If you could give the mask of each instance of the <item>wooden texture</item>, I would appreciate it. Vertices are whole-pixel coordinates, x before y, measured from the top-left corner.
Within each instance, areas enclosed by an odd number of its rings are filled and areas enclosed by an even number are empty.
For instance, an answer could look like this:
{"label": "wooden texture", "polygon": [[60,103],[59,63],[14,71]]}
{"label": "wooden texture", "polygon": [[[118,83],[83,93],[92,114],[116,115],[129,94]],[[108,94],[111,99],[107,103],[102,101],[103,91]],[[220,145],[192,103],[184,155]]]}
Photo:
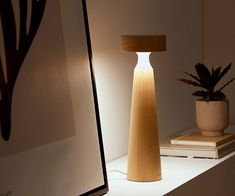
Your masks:
{"label": "wooden texture", "polygon": [[165,51],[166,49],[166,36],[164,35],[122,35],[121,38],[121,49],[122,51],[133,52],[152,52]]}
{"label": "wooden texture", "polygon": [[154,80],[154,76],[152,68],[146,71],[135,69],[134,76],[132,96],[131,116],[130,129],[129,141],[128,156],[128,180],[135,181],[156,181],[161,179],[161,169],[160,158],[159,141],[157,125],[157,109],[155,89]]}

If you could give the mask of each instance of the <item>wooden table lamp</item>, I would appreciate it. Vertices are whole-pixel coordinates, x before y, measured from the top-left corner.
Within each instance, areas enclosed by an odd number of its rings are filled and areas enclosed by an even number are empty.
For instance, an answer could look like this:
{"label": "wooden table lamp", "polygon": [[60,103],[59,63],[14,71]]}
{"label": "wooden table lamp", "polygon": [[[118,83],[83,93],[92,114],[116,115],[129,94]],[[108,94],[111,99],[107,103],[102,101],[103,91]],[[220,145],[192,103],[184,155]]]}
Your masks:
{"label": "wooden table lamp", "polygon": [[161,180],[161,166],[160,159],[159,138],[158,134],[157,111],[156,93],[155,90],[154,73],[149,60],[149,56],[151,52],[166,51],[166,36],[164,35],[139,36],[133,35],[123,35],[121,38],[121,50],[129,52],[136,52],[138,56],[137,64],[134,70],[134,74],[132,95],[131,114],[129,135],[128,156],[128,166],[127,179],[132,181],[147,182]]}

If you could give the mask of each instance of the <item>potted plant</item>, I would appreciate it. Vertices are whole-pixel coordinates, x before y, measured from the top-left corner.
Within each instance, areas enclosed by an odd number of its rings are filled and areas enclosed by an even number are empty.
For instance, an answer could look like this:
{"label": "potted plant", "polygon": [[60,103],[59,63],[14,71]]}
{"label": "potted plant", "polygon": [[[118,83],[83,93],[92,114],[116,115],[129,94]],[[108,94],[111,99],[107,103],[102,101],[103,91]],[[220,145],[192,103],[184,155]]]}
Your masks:
{"label": "potted plant", "polygon": [[186,84],[195,86],[201,88],[195,92],[191,95],[198,97],[196,101],[196,122],[198,127],[201,131],[203,135],[210,136],[218,136],[223,135],[224,131],[227,127],[229,123],[229,102],[222,90],[234,80],[235,78],[231,79],[219,88],[217,90],[215,87],[224,76],[228,72],[231,67],[232,63],[231,63],[223,69],[221,66],[217,68],[212,67],[211,73],[209,70],[204,64],[198,63],[195,67],[197,75],[194,75],[184,71],[184,73],[189,76],[193,80],[181,78],[178,80]]}

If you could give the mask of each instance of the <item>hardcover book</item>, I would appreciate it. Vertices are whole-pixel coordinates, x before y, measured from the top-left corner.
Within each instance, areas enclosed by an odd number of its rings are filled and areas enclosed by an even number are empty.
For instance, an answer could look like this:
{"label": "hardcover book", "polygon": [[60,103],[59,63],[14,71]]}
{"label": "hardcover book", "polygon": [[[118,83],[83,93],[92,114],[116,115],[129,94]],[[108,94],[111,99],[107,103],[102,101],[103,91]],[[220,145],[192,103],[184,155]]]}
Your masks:
{"label": "hardcover book", "polygon": [[224,135],[220,136],[213,137],[207,136],[202,135],[200,132],[192,132],[194,133],[190,133],[179,136],[171,139],[171,144],[184,145],[191,145],[208,146],[218,146],[222,144],[232,140],[235,139],[235,134],[231,133],[225,133]]}
{"label": "hardcover book", "polygon": [[235,140],[232,140],[228,142],[216,147],[208,146],[203,146],[177,145],[173,145],[169,143],[163,142],[160,143],[160,155],[165,156],[187,157],[198,158],[211,158],[216,159],[220,158],[229,153],[235,150]]}
{"label": "hardcover book", "polygon": [[[177,138],[181,138],[186,135],[192,135],[192,133],[196,133],[199,131],[195,128],[193,128],[189,130],[172,135],[160,140],[160,155],[163,156],[171,156],[182,157],[203,158],[211,158],[216,159],[220,158],[229,153],[235,150],[235,139],[233,130],[234,126],[230,126],[228,131],[226,131],[225,138],[230,138],[228,139],[223,139],[221,143],[221,139],[219,140],[220,142],[218,142],[218,137],[216,141],[212,140],[206,141],[201,145],[200,146],[200,142],[195,144],[196,143],[184,144],[172,144],[171,141]],[[209,145],[205,145],[208,144],[209,142]]]}

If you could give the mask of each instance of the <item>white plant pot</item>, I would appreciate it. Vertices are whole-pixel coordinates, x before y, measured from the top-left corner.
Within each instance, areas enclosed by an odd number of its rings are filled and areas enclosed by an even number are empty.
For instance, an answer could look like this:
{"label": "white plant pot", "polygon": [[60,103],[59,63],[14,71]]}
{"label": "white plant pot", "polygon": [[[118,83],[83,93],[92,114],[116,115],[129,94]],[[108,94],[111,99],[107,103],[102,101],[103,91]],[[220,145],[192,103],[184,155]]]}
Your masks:
{"label": "white plant pot", "polygon": [[201,131],[203,135],[210,136],[219,136],[223,135],[224,131],[228,126],[229,122],[229,104],[228,100],[210,101],[205,101],[197,100],[196,103],[196,122],[198,127]]}

